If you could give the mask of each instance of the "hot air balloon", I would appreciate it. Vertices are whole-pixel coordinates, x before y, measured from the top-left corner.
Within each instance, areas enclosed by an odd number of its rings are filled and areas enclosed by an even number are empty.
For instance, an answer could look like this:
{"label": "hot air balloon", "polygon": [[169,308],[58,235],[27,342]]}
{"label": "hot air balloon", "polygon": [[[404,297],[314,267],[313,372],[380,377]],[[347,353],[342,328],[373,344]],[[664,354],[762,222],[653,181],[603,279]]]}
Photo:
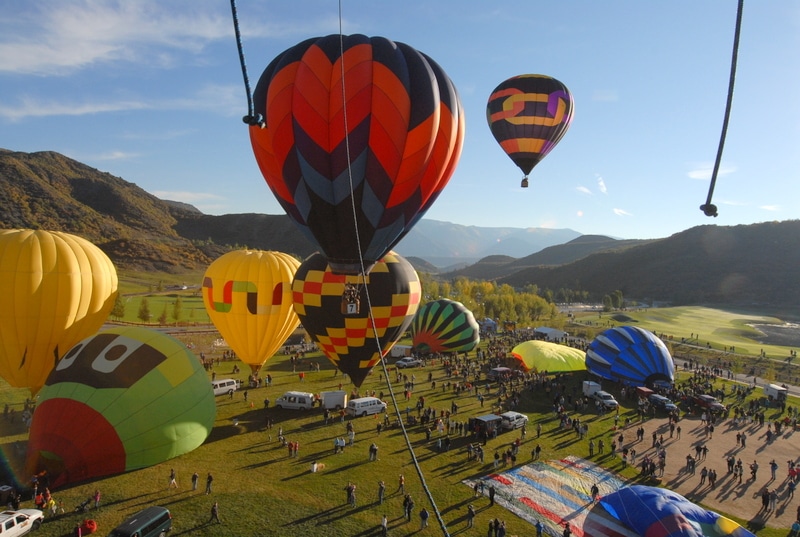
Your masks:
{"label": "hot air balloon", "polygon": [[610,493],[601,497],[599,503],[608,513],[641,536],[657,535],[667,537],[755,537],[755,535],[737,523],[729,519],[695,504],[679,494],[663,488],[638,485],[632,485]]}
{"label": "hot air balloon", "polygon": [[487,120],[493,136],[515,164],[522,170],[524,177],[521,184],[523,188],[528,186],[528,176],[534,167],[550,152],[566,133],[572,120],[574,109],[573,97],[565,85],[555,79],[544,75],[529,74],[512,77],[498,85],[490,95],[487,106]]}
{"label": "hot air balloon", "polygon": [[338,369],[350,377],[355,386],[360,387],[370,370],[388,352],[409,326],[418,308],[421,294],[421,284],[410,262],[391,251],[375,264],[368,275],[353,275],[335,274],[323,255],[316,253],[305,260],[298,269],[292,285],[295,309],[304,328]]}
{"label": "hot air balloon", "polygon": [[665,344],[652,332],[633,326],[621,326],[606,330],[598,335],[590,344],[586,352],[586,367],[592,373],[602,378],[619,382],[631,386],[652,386],[660,382],[671,384],[674,380],[674,362]]}
{"label": "hot air balloon", "polygon": [[262,174],[279,203],[309,239],[317,244],[335,273],[359,274],[377,261],[395,245],[431,205],[451,177],[461,153],[464,136],[464,114],[459,98],[451,80],[431,58],[403,43],[361,35],[341,36],[337,35],[308,39],[277,56],[264,71],[254,91],[254,110],[265,122],[250,127],[251,144]]}
{"label": "hot air balloon", "polygon": [[216,414],[215,398],[208,377],[199,360],[180,341],[157,331],[139,327],[115,327],[80,342],[67,352],[50,375],[41,391],[31,426],[26,465],[31,474],[47,470],[52,487],[150,466],[191,451],[203,443],[212,429]]}
{"label": "hot air balloon", "polygon": [[292,301],[291,283],[300,262],[288,254],[270,251],[236,250],[227,253],[215,260],[206,270],[203,281],[203,294],[205,306],[210,318],[221,335],[241,360],[250,366],[254,374],[258,373],[261,367],[283,344],[300,323],[294,311]]}
{"label": "hot air balloon", "polygon": [[67,233],[29,230],[1,230],[0,235],[0,374],[12,387],[29,387],[32,394],[36,394],[63,353],[81,340],[97,332],[106,320],[115,302],[118,282],[115,267],[105,253],[87,240]]}
{"label": "hot air balloon", "polygon": [[584,351],[568,346],[550,342],[535,340],[521,343],[512,349],[511,354],[521,362],[526,371],[535,370],[539,372],[546,372],[550,373],[580,371],[586,371],[585,355]]}
{"label": "hot air balloon", "polygon": [[411,324],[412,342],[415,349],[422,353],[449,352],[467,352],[475,348],[480,341],[480,329],[473,313],[460,302],[444,299],[440,299],[425,304],[420,307]]}

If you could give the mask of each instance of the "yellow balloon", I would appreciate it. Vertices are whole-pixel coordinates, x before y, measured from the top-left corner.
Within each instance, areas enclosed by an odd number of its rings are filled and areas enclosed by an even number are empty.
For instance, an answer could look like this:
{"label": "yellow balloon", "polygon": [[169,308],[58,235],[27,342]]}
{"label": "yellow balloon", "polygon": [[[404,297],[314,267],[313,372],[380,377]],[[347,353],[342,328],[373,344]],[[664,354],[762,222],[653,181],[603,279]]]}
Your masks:
{"label": "yellow balloon", "polygon": [[258,373],[261,367],[283,344],[300,323],[293,309],[292,292],[292,280],[301,262],[285,253],[270,251],[236,250],[225,254],[214,261],[206,270],[203,281],[203,296],[206,309],[212,322],[225,340],[242,361],[249,365],[254,373]]}
{"label": "yellow balloon", "polygon": [[118,284],[116,269],[105,253],[89,241],[67,233],[13,229],[0,231],[0,375],[14,387],[28,387],[35,396],[62,355],[79,342],[97,332],[106,320],[115,302]]}

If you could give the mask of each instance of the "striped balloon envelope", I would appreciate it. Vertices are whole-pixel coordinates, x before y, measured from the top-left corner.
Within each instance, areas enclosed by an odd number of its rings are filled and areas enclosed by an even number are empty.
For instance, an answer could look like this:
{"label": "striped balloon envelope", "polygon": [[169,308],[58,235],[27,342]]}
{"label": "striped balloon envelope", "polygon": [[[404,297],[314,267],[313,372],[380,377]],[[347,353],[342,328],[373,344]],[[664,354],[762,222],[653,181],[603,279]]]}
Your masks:
{"label": "striped balloon envelope", "polygon": [[415,350],[422,353],[447,352],[466,352],[474,349],[480,341],[480,328],[472,312],[460,302],[446,299],[429,302],[420,307],[411,325],[412,341]]}
{"label": "striped balloon envelope", "polygon": [[264,71],[254,91],[254,111],[264,119],[264,124],[249,127],[252,147],[261,172],[279,203],[309,239],[317,244],[335,272],[356,274],[375,263],[405,235],[439,195],[453,173],[461,153],[464,136],[464,113],[456,89],[441,67],[429,57],[407,45],[381,37],[331,35],[307,40],[279,54]]}
{"label": "striped balloon envelope", "polygon": [[590,372],[604,379],[620,382],[629,386],[652,386],[660,383],[673,384],[675,369],[673,358],[663,341],[650,331],[634,326],[620,326],[608,329],[596,336],[586,351],[586,367]]}
{"label": "striped balloon envelope", "polygon": [[494,89],[489,98],[486,111],[488,124],[493,135],[501,147],[524,174],[523,187],[527,187],[527,177],[535,166],[554,148],[567,131],[573,118],[574,102],[572,95],[565,85],[556,79],[545,75],[528,74],[513,77],[503,82]]}

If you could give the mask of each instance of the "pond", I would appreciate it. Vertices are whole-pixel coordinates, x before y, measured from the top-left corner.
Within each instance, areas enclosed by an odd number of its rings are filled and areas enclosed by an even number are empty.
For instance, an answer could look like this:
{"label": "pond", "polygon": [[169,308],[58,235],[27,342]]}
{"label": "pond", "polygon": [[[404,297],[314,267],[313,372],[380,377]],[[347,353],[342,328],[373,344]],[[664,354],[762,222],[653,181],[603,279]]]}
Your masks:
{"label": "pond", "polygon": [[788,322],[783,324],[751,324],[764,335],[755,339],[760,342],[766,344],[790,347],[795,348],[800,348],[800,324],[796,323]]}

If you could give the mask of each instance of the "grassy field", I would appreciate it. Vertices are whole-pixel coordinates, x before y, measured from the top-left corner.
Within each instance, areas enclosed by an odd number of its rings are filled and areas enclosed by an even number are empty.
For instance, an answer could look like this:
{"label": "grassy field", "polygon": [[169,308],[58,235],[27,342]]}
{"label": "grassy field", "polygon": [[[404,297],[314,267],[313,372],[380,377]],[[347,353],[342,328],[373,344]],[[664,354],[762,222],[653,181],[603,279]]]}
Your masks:
{"label": "grassy field", "polygon": [[[345,435],[345,425],[337,420],[324,425],[321,411],[283,411],[264,407],[264,399],[274,400],[289,389],[317,392],[349,386],[321,354],[308,354],[299,369],[307,372],[302,384],[285,355],[274,356],[262,372],[273,376],[273,387],[248,390],[247,403],[242,392],[217,398],[218,411],[215,427],[203,446],[181,457],[149,468],[53,491],[56,499],[62,502],[67,512],[48,520],[39,533],[43,537],[69,535],[76,522],[88,516],[98,521],[101,536],[130,514],[149,505],[166,505],[174,514],[174,535],[221,536],[364,536],[380,534],[378,525],[384,513],[389,517],[390,535],[412,535],[420,528],[416,514],[424,505],[433,513],[424,489],[431,493],[450,535],[484,535],[490,517],[505,520],[510,535],[531,535],[531,525],[498,506],[488,507],[488,499],[474,499],[471,489],[460,483],[463,479],[492,473],[491,459],[495,449],[504,449],[519,436],[519,431],[506,433],[488,442],[486,464],[466,461],[466,437],[455,437],[451,451],[442,453],[436,451],[435,435],[429,443],[421,426],[409,427],[408,436],[426,484],[413,466],[411,453],[399,428],[391,428],[378,435],[373,417],[354,419],[355,445],[334,456],[332,438]],[[531,416],[530,431],[542,423],[542,459],[572,454],[589,458],[587,444],[562,434],[553,416],[547,393],[525,391],[519,409]],[[392,416],[413,406],[418,396],[425,396],[427,406],[448,411],[455,396],[442,385],[449,381],[440,363],[412,371],[417,380],[411,403],[403,401],[401,383],[393,383],[398,409],[389,402]],[[712,333],[726,333],[739,330],[738,317],[703,309],[690,322],[692,311],[659,311],[665,320],[653,330],[679,336],[696,322],[711,327],[708,315],[720,324]],[[0,421],[0,432],[7,468],[14,471],[21,486],[29,479],[22,469],[26,432],[21,424]],[[459,420],[489,412],[494,393],[483,409],[475,397],[458,396]],[[406,477],[406,487],[417,503],[412,523],[402,520],[402,496],[396,493],[399,474]],[[582,415],[594,438],[608,438],[613,425],[612,416]],[[387,381],[377,367],[361,387],[361,395],[374,391],[389,397]],[[177,336],[211,357],[214,334],[182,334]],[[72,513],[73,508],[97,490],[102,491],[102,508],[87,514]],[[20,409],[28,390],[12,389],[0,380],[0,395]],[[633,468],[621,469],[619,461],[606,455],[592,459],[619,472],[634,483],[638,478]],[[289,441],[300,442],[299,457],[291,458],[277,440],[280,429]],[[346,507],[344,488],[350,481],[357,485],[358,506]],[[473,502],[478,510],[475,530],[466,530],[466,506]],[[212,501],[219,501],[222,526],[207,524]],[[209,496],[203,494],[203,480],[208,471],[214,473],[214,493]],[[378,480],[387,482],[387,500],[382,506],[376,504]],[[223,362],[216,367],[217,378],[230,377],[234,362]],[[526,462],[535,441],[531,432],[521,450],[520,462]],[[176,470],[180,487],[176,490],[166,488],[171,467]],[[586,377],[585,373],[566,377],[568,388],[577,387]],[[379,447],[379,461],[368,461],[368,446],[374,441]],[[195,471],[201,475],[200,491],[190,491],[190,477]],[[764,529],[757,534],[764,537],[786,536],[786,530]],[[424,535],[444,534],[434,517]],[[311,474],[310,465],[314,460],[325,464],[325,470]],[[307,371],[309,362],[320,362],[321,372]],[[247,367],[240,364],[239,378],[247,378]],[[435,390],[427,380],[430,374],[437,383]],[[714,342],[729,346],[727,336]],[[623,415],[634,415],[633,409],[624,407]],[[651,312],[626,312],[630,317]]]}
{"label": "grassy field", "polygon": [[785,321],[771,316],[694,306],[681,307],[637,309],[622,312],[606,313],[593,312],[576,315],[575,324],[568,329],[574,333],[582,332],[589,340],[608,327],[628,324],[642,327],[661,335],[676,358],[689,354],[701,356],[710,363],[715,360],[730,361],[736,373],[748,373],[753,367],[759,377],[774,381],[800,384],[800,365],[789,355],[798,348],[793,346],[771,344],[758,340],[764,335],[751,325],[781,325]]}

